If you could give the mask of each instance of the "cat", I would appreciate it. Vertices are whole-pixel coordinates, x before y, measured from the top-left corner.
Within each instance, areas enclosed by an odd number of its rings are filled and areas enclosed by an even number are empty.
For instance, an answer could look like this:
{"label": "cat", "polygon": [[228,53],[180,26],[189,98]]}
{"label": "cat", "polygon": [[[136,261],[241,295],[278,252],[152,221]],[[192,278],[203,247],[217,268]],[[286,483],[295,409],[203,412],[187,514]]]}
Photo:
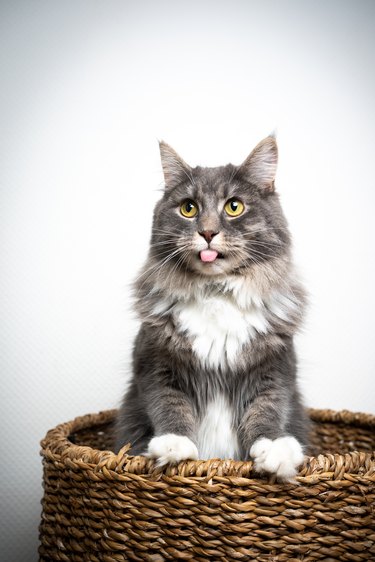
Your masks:
{"label": "cat", "polygon": [[133,375],[118,414],[116,426],[117,450],[127,443],[131,444],[130,454],[143,454],[155,459],[159,466],[187,459],[227,458],[241,460],[253,459],[256,472],[274,474],[279,480],[292,480],[304,458],[304,449],[307,445],[309,423],[296,382],[296,360],[293,338],[302,321],[306,298],[304,290],[296,277],[291,256],[291,238],[275,187],[278,150],[275,136],[269,136],[260,142],[240,166],[229,165],[213,168],[191,167],[164,141],[159,144],[165,183],[164,194],[155,207],[149,256],[135,285],[135,301],[141,324],[133,349]]}

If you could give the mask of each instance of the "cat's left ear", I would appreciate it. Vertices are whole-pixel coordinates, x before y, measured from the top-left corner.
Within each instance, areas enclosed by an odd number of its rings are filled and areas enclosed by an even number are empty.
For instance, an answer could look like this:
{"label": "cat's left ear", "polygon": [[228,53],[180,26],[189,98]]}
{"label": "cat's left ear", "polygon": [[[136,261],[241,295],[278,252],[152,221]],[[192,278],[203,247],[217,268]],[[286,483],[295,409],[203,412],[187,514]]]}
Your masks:
{"label": "cat's left ear", "polygon": [[266,193],[272,193],[275,189],[275,184],[274,186],[278,159],[278,150],[276,140],[274,136],[268,136],[259,143],[245,160],[239,169],[245,179],[250,183],[254,184]]}
{"label": "cat's left ear", "polygon": [[181,158],[173,148],[163,141],[162,140],[159,144],[161,160],[164,176],[166,189],[170,189],[191,178],[192,170],[188,164]]}

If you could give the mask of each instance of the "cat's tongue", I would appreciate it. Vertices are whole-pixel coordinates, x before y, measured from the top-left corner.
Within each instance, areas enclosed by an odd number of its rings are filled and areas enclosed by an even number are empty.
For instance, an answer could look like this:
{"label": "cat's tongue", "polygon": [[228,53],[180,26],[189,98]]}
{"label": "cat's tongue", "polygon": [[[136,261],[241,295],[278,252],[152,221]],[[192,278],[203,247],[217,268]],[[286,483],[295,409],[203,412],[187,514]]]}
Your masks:
{"label": "cat's tongue", "polygon": [[200,258],[202,262],[211,262],[215,261],[218,255],[218,252],[214,250],[208,250],[208,249],[200,252]]}

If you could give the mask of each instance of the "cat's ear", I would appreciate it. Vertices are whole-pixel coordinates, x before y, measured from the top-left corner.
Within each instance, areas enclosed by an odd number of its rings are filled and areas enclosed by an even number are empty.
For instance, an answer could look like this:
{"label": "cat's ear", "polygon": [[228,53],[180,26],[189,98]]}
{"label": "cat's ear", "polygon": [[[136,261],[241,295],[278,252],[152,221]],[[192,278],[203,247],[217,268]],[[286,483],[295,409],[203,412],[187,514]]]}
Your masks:
{"label": "cat's ear", "polygon": [[159,144],[161,160],[163,170],[166,189],[170,189],[191,178],[192,170],[188,164],[166,143],[162,140]]}
{"label": "cat's ear", "polygon": [[274,186],[278,159],[278,150],[276,140],[274,136],[268,136],[259,143],[245,160],[240,167],[240,171],[245,179],[250,183],[254,184],[266,193],[272,193],[275,189],[275,184]]}

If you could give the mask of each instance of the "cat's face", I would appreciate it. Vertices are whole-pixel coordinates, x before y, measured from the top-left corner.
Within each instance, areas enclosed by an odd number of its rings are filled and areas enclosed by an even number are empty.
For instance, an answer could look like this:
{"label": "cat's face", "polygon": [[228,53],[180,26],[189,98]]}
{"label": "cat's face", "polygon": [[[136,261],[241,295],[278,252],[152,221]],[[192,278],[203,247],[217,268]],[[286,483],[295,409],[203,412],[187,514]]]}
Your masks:
{"label": "cat's face", "polygon": [[215,168],[189,167],[166,143],[161,143],[160,147],[166,186],[163,198],[158,203],[155,210],[151,246],[151,253],[160,263],[162,269],[170,273],[174,270],[188,271],[207,276],[219,276],[235,273],[241,273],[257,264],[288,254],[290,243],[286,224],[274,186],[277,158],[277,147],[274,137],[269,137],[258,145],[240,167],[230,165]]}

